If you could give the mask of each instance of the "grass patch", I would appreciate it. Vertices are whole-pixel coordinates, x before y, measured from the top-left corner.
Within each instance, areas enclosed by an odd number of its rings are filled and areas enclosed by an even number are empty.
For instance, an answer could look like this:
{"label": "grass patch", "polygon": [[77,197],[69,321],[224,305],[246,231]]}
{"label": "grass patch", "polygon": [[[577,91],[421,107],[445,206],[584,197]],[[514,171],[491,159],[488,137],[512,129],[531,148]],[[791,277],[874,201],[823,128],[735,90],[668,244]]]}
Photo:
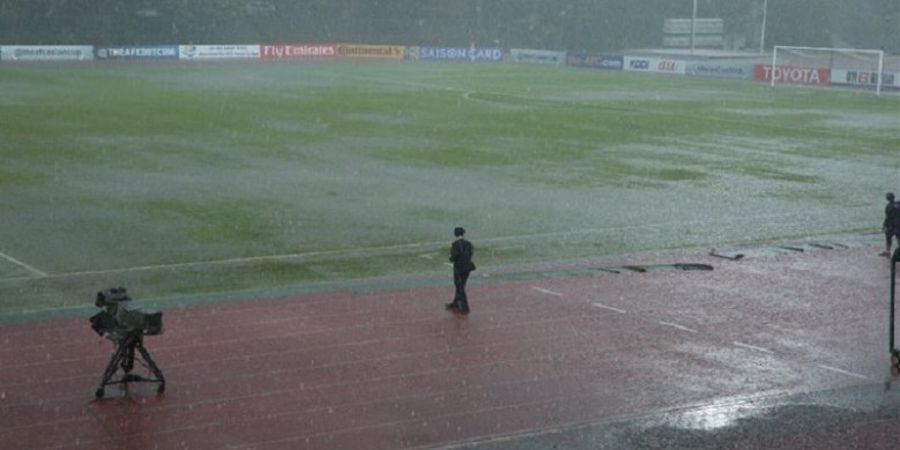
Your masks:
{"label": "grass patch", "polygon": [[[0,90],[11,93],[0,105],[0,155],[6,163],[0,171],[0,251],[49,271],[55,278],[0,282],[0,311],[84,305],[97,290],[120,284],[140,290],[142,297],[185,295],[417,273],[444,273],[449,230],[460,223],[472,233],[480,268],[673,248],[721,246],[735,236],[760,240],[856,230],[880,223],[882,195],[897,186],[896,152],[900,137],[882,125],[897,122],[896,98],[826,90],[770,88],[761,84],[509,65],[192,63],[184,64],[8,65],[0,73]],[[291,259],[222,264],[208,262],[271,255],[304,255]],[[98,276],[72,275],[100,269],[113,270]],[[157,270],[114,271],[159,264]],[[192,267],[165,268],[171,264],[205,262]],[[1,272],[9,280],[20,272]],[[802,208],[802,220],[791,215]]]}

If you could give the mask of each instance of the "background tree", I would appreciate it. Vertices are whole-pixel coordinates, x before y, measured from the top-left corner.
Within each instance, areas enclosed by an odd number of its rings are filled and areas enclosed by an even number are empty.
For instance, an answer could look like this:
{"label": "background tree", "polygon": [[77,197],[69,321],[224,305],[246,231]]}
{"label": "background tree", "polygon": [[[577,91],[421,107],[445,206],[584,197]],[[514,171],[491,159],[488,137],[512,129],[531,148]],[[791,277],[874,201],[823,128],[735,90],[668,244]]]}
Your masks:
{"label": "background tree", "polygon": [[[0,0],[0,44],[86,44],[107,45],[199,43],[311,42],[353,42],[457,46],[467,46],[472,41],[489,46],[605,51],[661,46],[663,23],[666,18],[690,18],[693,0],[27,0]],[[769,0],[767,44],[880,48],[900,53],[900,0]],[[741,37],[750,50],[758,47],[762,0],[698,0],[699,16],[724,18],[727,35]]]}

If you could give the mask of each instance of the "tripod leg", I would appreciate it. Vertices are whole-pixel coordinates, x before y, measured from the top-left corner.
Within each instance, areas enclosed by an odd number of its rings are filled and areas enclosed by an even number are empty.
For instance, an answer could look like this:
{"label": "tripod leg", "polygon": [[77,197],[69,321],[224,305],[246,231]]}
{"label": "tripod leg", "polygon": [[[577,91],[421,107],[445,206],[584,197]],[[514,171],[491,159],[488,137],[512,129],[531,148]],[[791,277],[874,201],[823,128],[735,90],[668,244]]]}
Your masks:
{"label": "tripod leg", "polygon": [[104,395],[104,387],[107,385],[114,375],[122,362],[126,349],[120,344],[118,344],[104,372],[100,385],[95,393],[96,398],[102,398]]}
{"label": "tripod leg", "polygon": [[136,345],[140,344],[133,342],[129,339],[128,344],[126,344],[127,349],[125,355],[122,365],[123,370],[127,375],[131,372],[134,366],[135,348]]}
{"label": "tripod leg", "polygon": [[160,383],[158,389],[158,393],[163,393],[165,390],[165,379],[163,374],[159,367],[156,364],[149,353],[143,345],[140,342],[137,346],[137,349],[149,368]]}

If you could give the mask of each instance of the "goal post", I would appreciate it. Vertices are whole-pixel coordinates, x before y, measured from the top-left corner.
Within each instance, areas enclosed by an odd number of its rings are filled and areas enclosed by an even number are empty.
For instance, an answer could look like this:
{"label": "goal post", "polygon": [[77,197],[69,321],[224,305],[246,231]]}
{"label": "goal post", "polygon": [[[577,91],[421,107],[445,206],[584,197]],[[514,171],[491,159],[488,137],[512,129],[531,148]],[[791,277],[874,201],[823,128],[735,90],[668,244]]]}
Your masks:
{"label": "goal post", "polygon": [[881,93],[886,75],[895,76],[884,72],[884,54],[883,50],[786,46],[776,45],[773,49],[771,65],[766,74],[773,88],[777,83],[792,84],[825,85],[832,84],[874,90],[877,95]]}

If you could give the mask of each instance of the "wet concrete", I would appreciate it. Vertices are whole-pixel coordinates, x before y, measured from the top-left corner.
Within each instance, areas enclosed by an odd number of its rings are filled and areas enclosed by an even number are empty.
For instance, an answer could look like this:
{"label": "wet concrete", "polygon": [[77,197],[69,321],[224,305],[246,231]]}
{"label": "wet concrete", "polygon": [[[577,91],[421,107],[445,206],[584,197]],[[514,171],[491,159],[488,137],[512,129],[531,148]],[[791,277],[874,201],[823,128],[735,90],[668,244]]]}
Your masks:
{"label": "wet concrete", "polygon": [[575,425],[564,429],[505,437],[501,439],[463,444],[456,448],[541,450],[546,449],[736,449],[891,449],[900,446],[900,389],[882,384],[871,384],[838,389],[798,394],[765,396],[728,399],[707,404],[681,407],[616,422]]}

